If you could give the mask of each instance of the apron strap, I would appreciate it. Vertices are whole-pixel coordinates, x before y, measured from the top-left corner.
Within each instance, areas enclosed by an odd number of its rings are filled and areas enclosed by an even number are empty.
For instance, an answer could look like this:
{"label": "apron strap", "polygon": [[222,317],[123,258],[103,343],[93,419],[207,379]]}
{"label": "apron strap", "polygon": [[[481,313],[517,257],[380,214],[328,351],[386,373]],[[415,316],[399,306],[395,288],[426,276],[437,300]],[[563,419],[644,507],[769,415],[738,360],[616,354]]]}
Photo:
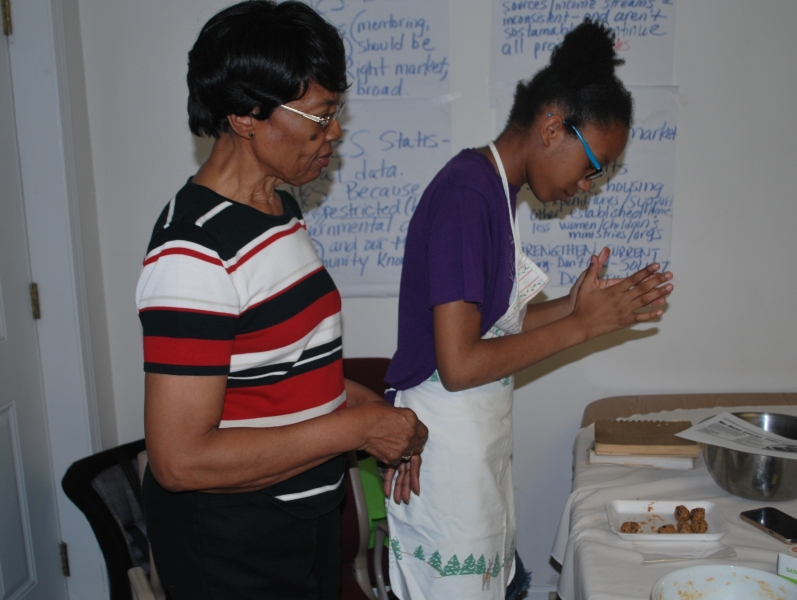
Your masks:
{"label": "apron strap", "polygon": [[[488,144],[490,149],[496,162],[501,178],[506,198],[510,203],[510,195],[508,185],[508,181],[503,163],[501,158],[494,143],[492,141]],[[510,204],[510,218],[512,218],[511,203]]]}
{"label": "apron strap", "polygon": [[[510,297],[510,309],[496,324],[500,323],[513,312],[513,305],[519,300],[521,304],[506,324],[513,328],[522,324],[527,304],[549,281],[548,276],[528,257],[523,253],[520,239],[518,218],[517,220],[516,209],[513,213],[507,176],[499,153],[494,143],[490,141],[489,146],[495,160],[502,182],[507,202],[513,238],[515,255],[515,267],[513,271],[513,287]],[[495,326],[487,333],[492,332]],[[504,330],[503,326],[498,328]]]}
{"label": "apron strap", "polygon": [[495,160],[502,182],[507,202],[511,229],[512,231],[515,254],[515,260],[516,264],[520,258],[522,250],[517,219],[512,207],[507,177],[503,163],[501,158],[494,143],[491,141],[489,145],[490,150]]}

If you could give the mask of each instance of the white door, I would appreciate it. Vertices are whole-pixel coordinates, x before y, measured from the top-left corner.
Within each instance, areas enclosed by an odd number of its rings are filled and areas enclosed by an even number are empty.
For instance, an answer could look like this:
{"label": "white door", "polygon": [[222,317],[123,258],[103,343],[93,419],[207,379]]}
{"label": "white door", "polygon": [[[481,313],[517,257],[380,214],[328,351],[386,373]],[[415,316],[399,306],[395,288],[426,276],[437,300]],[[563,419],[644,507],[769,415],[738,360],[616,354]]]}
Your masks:
{"label": "white door", "polygon": [[15,127],[7,40],[0,35],[0,600],[67,600],[66,583],[61,571],[58,545],[60,541],[53,476],[44,403],[36,328],[32,316],[29,288],[31,281]]}

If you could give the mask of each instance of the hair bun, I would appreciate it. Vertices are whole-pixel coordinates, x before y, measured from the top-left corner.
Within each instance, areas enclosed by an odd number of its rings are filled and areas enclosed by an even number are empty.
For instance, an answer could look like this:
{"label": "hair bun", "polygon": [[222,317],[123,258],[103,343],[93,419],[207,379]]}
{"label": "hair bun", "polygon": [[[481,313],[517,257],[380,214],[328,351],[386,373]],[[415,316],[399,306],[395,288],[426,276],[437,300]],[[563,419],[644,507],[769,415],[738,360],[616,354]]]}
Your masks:
{"label": "hair bun", "polygon": [[554,50],[551,56],[550,62],[552,69],[559,73],[565,83],[578,87],[603,81],[607,78],[612,77],[617,66],[624,64],[625,60],[618,58],[615,48],[615,35],[611,29],[603,24],[586,19],[581,24],[565,35],[564,39]]}

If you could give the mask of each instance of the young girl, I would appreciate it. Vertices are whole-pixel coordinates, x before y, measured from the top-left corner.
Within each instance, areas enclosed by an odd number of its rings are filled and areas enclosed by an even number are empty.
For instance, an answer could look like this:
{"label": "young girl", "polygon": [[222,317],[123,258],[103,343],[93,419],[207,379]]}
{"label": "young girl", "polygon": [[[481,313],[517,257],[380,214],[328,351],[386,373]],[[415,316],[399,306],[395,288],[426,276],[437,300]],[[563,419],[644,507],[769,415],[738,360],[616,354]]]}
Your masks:
{"label": "young girl", "polygon": [[409,227],[400,291],[398,347],[386,379],[396,390],[395,405],[413,409],[430,430],[423,457],[423,492],[406,505],[398,501],[417,488],[418,457],[386,474],[386,493],[397,500],[389,503],[391,586],[400,600],[502,599],[513,576],[516,528],[511,467],[513,374],[564,349],[633,324],[660,317],[672,276],[653,264],[622,280],[608,281],[597,278],[610,255],[607,247],[594,257],[566,297],[527,305],[548,279],[521,250],[514,204],[519,188],[527,183],[540,202],[560,201],[586,190],[625,149],[632,117],[632,97],[614,73],[619,63],[609,28],[586,20],[566,36],[551,56],[550,64],[530,81],[518,84],[507,126],[498,139],[483,148],[462,151],[445,166],[427,188]]}

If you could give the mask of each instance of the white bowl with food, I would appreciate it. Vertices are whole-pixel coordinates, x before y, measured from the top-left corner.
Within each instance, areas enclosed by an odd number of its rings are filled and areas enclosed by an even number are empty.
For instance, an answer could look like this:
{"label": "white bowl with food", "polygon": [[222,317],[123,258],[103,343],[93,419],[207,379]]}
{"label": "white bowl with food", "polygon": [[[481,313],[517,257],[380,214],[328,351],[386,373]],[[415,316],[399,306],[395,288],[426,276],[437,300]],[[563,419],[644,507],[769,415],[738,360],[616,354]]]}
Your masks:
{"label": "white bowl with food", "polygon": [[768,572],[750,568],[727,565],[701,565],[676,570],[659,579],[653,586],[650,597],[653,600],[797,600],[797,586],[783,578]]}
{"label": "white bowl with food", "polygon": [[[645,541],[666,542],[681,542],[714,541],[718,540],[729,531],[729,525],[716,505],[708,501],[694,500],[672,501],[638,500],[614,500],[606,503],[605,507],[611,531],[624,540],[639,542]],[[697,527],[698,521],[702,521],[701,527]],[[685,510],[684,516],[677,514]]]}

